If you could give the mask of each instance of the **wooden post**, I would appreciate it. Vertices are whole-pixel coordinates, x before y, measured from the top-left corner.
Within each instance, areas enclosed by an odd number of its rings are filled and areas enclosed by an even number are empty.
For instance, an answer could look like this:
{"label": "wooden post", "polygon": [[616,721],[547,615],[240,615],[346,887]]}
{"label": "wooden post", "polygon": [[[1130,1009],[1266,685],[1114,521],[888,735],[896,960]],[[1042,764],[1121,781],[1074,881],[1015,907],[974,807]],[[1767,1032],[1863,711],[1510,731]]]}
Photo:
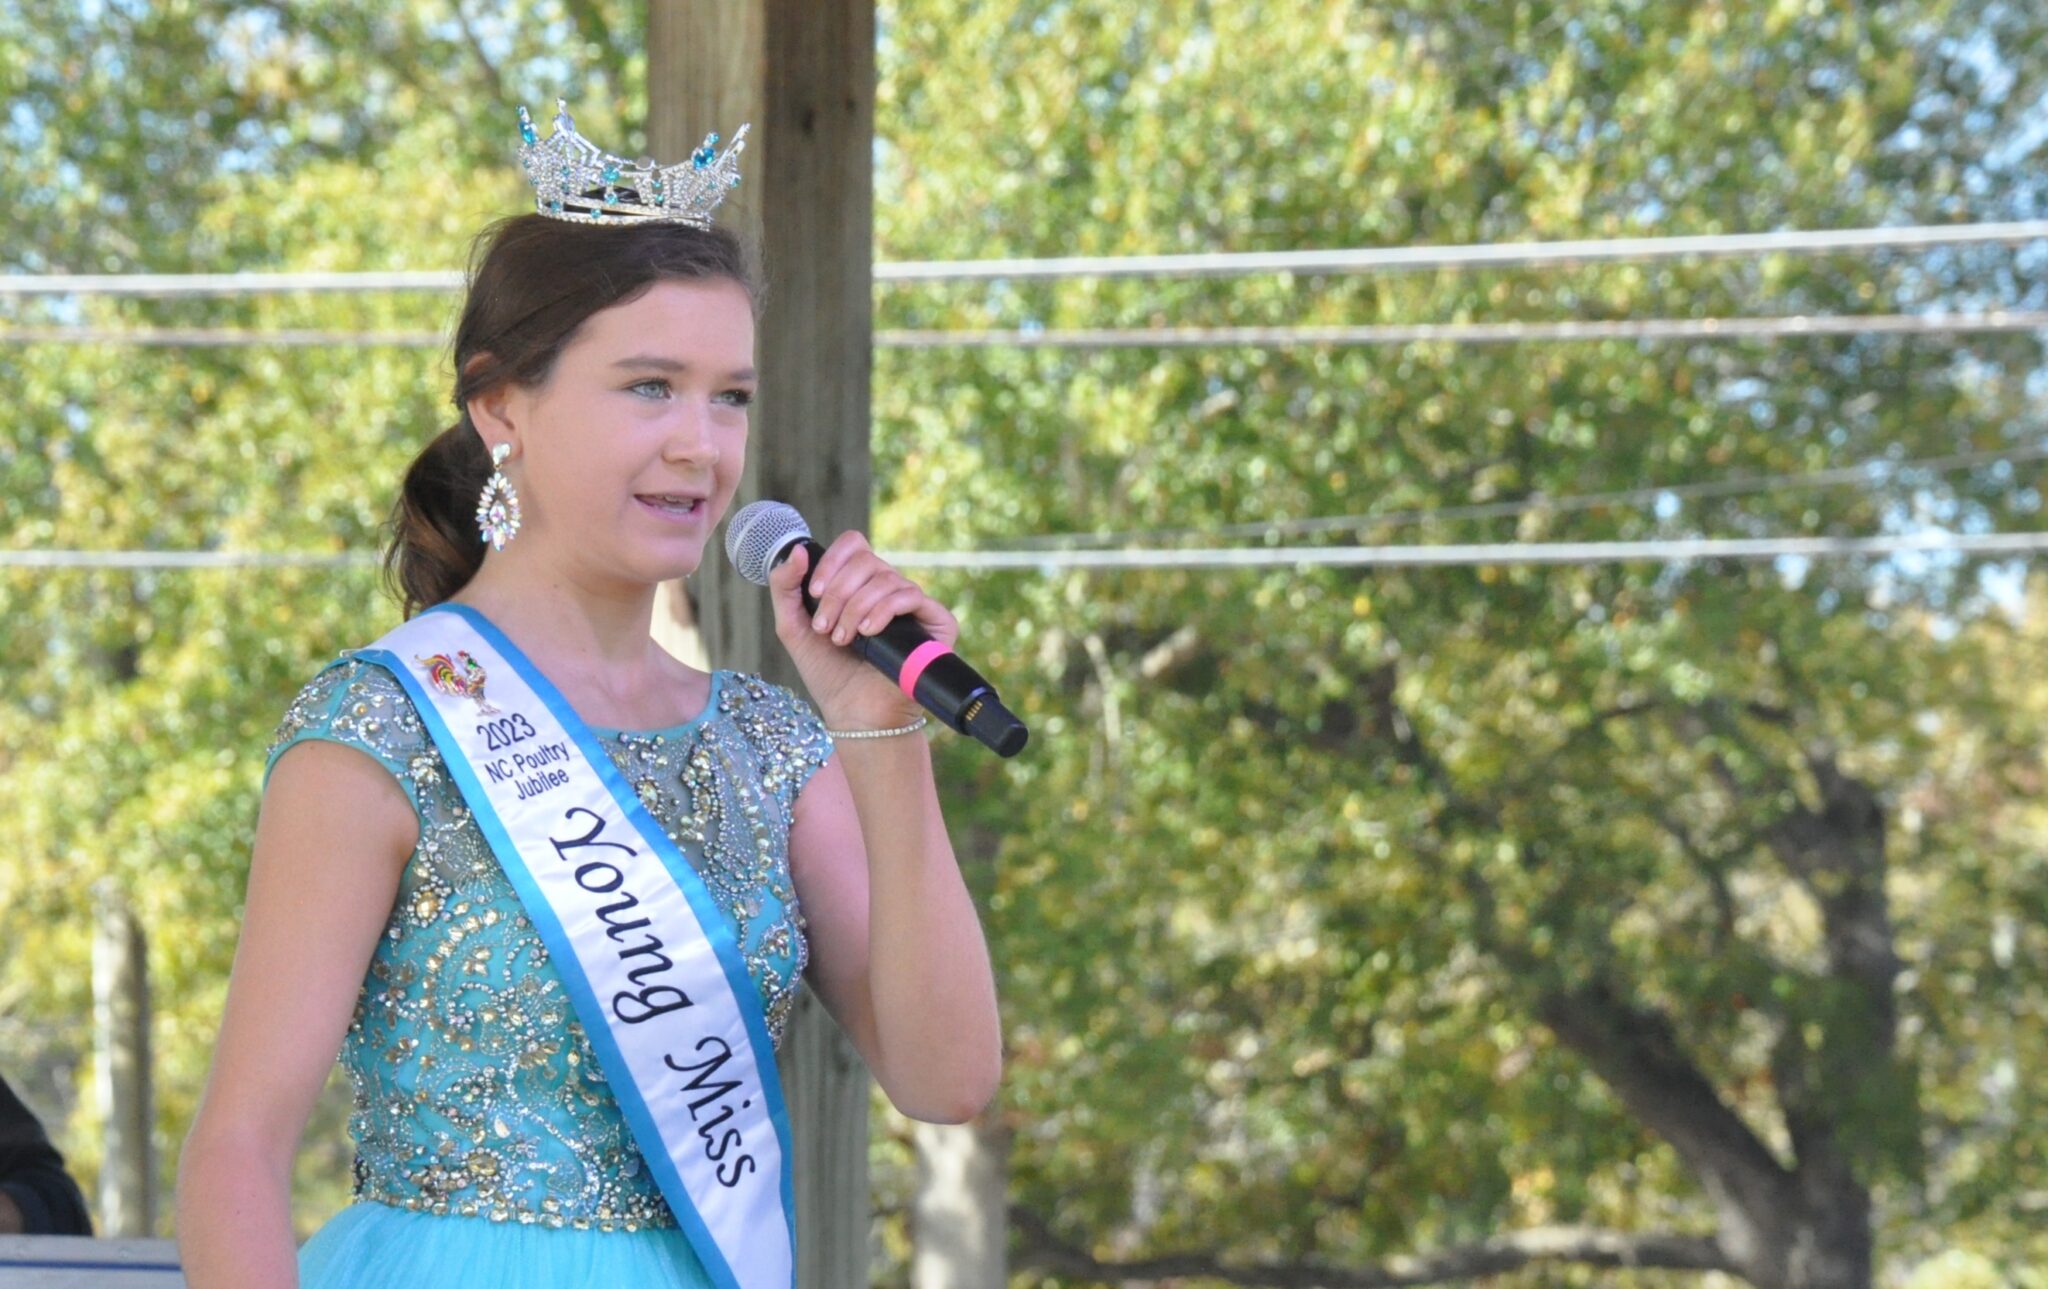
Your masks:
{"label": "wooden post", "polygon": [[122,895],[104,884],[96,890],[97,920],[92,956],[96,1040],[95,1095],[104,1134],[104,1155],[99,1177],[98,1230],[109,1237],[147,1237],[154,1234],[155,1206],[150,1072],[149,1003],[145,947],[141,929]]}
{"label": "wooden post", "polygon": [[[713,129],[728,139],[741,123],[751,123],[740,184],[720,209],[719,222],[742,233],[761,253],[768,290],[756,347],[760,380],[739,504],[766,497],[796,505],[824,545],[845,529],[867,529],[870,497],[869,410],[872,316],[872,173],[875,25],[873,0],[649,0],[649,151],[664,163],[686,155]],[[869,1077],[859,1055],[808,993],[793,1014],[782,1060],[794,1134],[800,1286],[823,1289],[868,1283],[870,1208],[867,1168]],[[775,634],[767,592],[738,578],[720,548],[711,551],[692,580],[706,657],[716,665],[754,672],[802,690]],[[663,598],[672,613],[685,597],[672,592]]]}
{"label": "wooden post", "polygon": [[1007,1171],[1009,1136],[998,1109],[992,1108],[973,1122],[956,1125],[917,1123],[913,1129],[918,1177],[912,1208],[913,1250],[912,1289],[1003,1289],[1007,1284]]}
{"label": "wooden post", "polygon": [[[709,671],[711,666],[687,582],[680,580],[661,584],[657,589],[653,613],[652,636],[668,653],[687,664],[700,670]],[[718,556],[719,552],[707,549],[707,558]]]}

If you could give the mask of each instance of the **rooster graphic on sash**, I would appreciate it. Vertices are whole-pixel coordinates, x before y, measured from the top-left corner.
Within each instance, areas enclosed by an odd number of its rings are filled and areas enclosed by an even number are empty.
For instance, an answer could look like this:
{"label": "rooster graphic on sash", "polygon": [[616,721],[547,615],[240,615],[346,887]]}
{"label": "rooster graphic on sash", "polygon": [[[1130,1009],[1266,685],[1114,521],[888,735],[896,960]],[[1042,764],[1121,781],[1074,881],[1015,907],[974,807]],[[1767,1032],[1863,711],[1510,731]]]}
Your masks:
{"label": "rooster graphic on sash", "polygon": [[477,702],[479,714],[496,715],[500,710],[485,700],[486,670],[468,652],[458,650],[452,659],[446,654],[435,654],[430,657],[415,656],[415,661],[421,665],[435,688],[450,696],[470,698]]}

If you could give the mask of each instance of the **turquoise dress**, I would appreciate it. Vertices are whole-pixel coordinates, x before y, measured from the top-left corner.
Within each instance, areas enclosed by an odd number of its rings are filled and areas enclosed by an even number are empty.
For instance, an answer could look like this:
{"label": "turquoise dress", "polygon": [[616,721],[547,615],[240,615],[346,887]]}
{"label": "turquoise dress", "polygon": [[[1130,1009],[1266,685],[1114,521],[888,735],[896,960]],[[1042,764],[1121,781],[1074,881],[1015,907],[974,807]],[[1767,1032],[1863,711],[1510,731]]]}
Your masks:
{"label": "turquoise dress", "polygon": [[[420,818],[420,839],[402,874],[394,908],[372,958],[340,1056],[353,1084],[354,1200],[298,1251],[301,1289],[611,1289],[708,1289],[712,1284],[650,1175],[549,957],[401,684],[376,665],[346,661],[322,671],[293,701],[270,748],[268,765],[300,740],[325,739],[366,751],[398,779]],[[702,853],[699,874],[734,928],[778,1048],[808,959],[805,924],[789,872],[787,838],[796,794],[832,753],[832,742],[811,706],[786,688],[748,674],[720,670],[703,714],[681,726],[646,732],[593,729],[605,751],[686,854]]]}

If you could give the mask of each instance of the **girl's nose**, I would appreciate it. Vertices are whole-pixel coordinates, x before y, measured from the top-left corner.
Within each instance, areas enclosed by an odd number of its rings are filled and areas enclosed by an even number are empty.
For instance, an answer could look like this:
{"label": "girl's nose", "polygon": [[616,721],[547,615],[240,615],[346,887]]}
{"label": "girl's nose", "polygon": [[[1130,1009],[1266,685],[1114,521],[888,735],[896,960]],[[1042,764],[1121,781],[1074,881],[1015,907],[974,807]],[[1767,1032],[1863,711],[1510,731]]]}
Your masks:
{"label": "girl's nose", "polygon": [[710,462],[716,462],[718,454],[711,431],[711,418],[709,408],[692,402],[678,411],[667,438],[664,455],[668,459],[700,459]]}

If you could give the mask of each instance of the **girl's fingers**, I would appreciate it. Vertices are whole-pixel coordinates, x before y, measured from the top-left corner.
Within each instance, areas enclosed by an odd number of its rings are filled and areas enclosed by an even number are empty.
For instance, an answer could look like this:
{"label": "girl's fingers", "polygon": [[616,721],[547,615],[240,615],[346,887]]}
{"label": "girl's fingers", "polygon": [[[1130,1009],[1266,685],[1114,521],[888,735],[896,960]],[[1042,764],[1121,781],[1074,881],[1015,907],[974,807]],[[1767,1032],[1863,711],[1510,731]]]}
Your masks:
{"label": "girl's fingers", "polygon": [[924,604],[926,597],[920,589],[913,585],[904,587],[892,593],[868,610],[859,620],[857,628],[861,634],[873,634],[879,631],[895,618],[911,613]]}
{"label": "girl's fingers", "polygon": [[869,580],[860,591],[848,600],[833,629],[834,643],[845,644],[855,635],[871,633],[867,623],[879,617],[878,626],[886,623],[891,614],[883,614],[882,609],[904,589],[904,579],[891,570],[879,574]]}
{"label": "girl's fingers", "polygon": [[812,624],[814,629],[823,632],[834,632],[843,623],[848,605],[854,601],[868,585],[871,576],[868,570],[857,566],[842,568],[826,595],[818,596],[818,606],[813,615]]}
{"label": "girl's fingers", "polygon": [[[836,539],[818,560],[817,571],[811,580],[811,592],[822,601],[830,591],[839,589],[842,572],[847,566],[860,564],[862,555],[873,557],[873,553],[863,534],[856,530],[849,530]],[[880,558],[874,557],[874,563],[881,564]]]}
{"label": "girl's fingers", "polygon": [[816,572],[811,575],[809,588],[818,605],[810,614],[810,628],[814,633],[828,635],[836,645],[849,643],[857,634],[874,634],[895,617],[922,607],[926,601],[922,589],[875,554],[861,534],[851,531],[842,535],[819,559]]}

